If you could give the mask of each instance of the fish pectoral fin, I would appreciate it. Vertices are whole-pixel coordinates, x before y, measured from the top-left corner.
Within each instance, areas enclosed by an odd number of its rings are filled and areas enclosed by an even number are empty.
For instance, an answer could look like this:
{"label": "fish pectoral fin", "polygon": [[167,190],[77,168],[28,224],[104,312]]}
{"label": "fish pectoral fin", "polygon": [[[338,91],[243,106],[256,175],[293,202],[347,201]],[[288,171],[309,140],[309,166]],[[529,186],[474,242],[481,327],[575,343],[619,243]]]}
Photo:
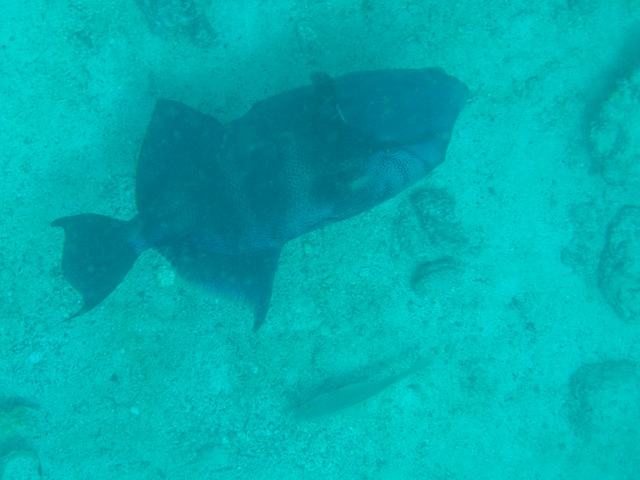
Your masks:
{"label": "fish pectoral fin", "polygon": [[238,298],[251,304],[254,310],[254,331],[259,329],[266,318],[269,307],[275,273],[281,249],[276,248],[236,254],[215,253],[206,251],[192,245],[180,244],[176,245],[158,247],[159,251],[165,256],[180,275],[196,284],[212,289],[233,298]]}

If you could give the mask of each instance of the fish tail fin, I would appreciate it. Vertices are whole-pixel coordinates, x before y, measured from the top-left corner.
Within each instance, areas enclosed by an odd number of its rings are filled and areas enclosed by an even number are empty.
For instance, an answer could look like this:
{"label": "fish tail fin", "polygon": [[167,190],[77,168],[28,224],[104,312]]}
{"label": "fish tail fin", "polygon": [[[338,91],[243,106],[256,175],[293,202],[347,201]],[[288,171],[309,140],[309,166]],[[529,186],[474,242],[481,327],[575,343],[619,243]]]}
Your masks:
{"label": "fish tail fin", "polygon": [[140,222],[137,217],[129,221],[123,221],[96,214],[83,214],[56,219],[51,225],[55,227],[62,227],[66,233],[62,259],[62,268],[65,279],[83,296],[83,306],[69,318],[84,314],[99,304],[113,291],[124,278],[141,252],[145,249],[140,233]]}

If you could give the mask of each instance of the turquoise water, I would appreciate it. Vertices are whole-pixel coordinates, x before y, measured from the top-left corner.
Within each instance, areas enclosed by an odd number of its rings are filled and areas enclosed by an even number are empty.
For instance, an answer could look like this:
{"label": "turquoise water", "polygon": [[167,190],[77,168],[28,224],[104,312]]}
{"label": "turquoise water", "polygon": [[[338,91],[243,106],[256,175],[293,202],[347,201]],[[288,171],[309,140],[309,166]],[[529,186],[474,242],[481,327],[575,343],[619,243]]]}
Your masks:
{"label": "turquoise water", "polygon": [[[410,479],[640,479],[640,200],[640,112],[640,3],[636,0],[557,0],[531,6],[529,2],[384,2],[380,1],[268,2],[26,1],[7,0],[0,7],[2,212],[0,330],[0,479]],[[225,121],[241,116],[256,100],[308,83],[309,71],[322,70],[334,75],[356,70],[440,66],[469,85],[472,97],[458,120],[445,163],[416,186],[369,212],[294,240],[283,250],[267,322],[258,333],[251,332],[252,315],[244,305],[213,295],[181,279],[157,252],[146,251],[114,294],[87,315],[65,321],[80,305],[79,295],[64,281],[60,264],[63,233],[48,224],[60,216],[94,212],[125,219],[134,215],[136,158],[156,97],[184,102]],[[296,409],[315,398],[351,389],[372,393],[366,401],[309,422],[295,415]],[[397,376],[398,380],[380,390],[372,387]],[[427,366],[403,376],[419,360]]]}

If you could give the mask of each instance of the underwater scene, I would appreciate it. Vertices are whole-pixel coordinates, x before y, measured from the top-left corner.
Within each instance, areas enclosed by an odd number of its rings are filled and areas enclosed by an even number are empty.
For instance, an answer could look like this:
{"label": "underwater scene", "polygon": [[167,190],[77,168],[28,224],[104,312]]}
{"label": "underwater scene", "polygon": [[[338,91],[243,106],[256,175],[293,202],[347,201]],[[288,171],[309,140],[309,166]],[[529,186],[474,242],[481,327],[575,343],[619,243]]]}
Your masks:
{"label": "underwater scene", "polygon": [[446,1],[324,0],[4,0],[0,6],[0,162],[2,167],[0,249],[0,480],[401,479],[458,480],[640,480],[640,0]]}

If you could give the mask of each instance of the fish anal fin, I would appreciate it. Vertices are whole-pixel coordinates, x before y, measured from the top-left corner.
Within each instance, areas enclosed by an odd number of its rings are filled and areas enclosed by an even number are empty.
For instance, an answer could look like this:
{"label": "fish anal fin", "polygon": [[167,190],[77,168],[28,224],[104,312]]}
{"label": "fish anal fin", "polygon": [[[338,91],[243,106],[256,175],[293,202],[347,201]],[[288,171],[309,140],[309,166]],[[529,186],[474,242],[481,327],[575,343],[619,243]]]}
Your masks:
{"label": "fish anal fin", "polygon": [[179,274],[196,284],[219,292],[233,298],[238,298],[250,304],[254,310],[254,323],[253,328],[256,332],[264,322],[268,312],[271,297],[274,278],[281,249],[275,248],[251,252],[233,254],[210,252],[193,245],[185,244],[173,244],[169,246],[157,247],[160,251],[169,261]]}

